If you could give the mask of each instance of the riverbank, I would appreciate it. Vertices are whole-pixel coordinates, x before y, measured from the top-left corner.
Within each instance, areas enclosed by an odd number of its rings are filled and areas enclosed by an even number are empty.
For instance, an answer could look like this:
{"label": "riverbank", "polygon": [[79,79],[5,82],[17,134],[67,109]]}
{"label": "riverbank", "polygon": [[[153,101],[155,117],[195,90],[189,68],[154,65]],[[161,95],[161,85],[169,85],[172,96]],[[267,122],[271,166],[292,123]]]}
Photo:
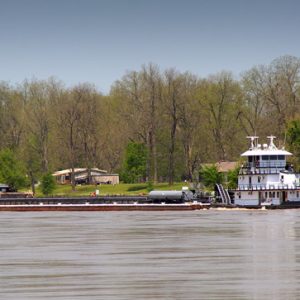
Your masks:
{"label": "riverbank", "polygon": [[[55,189],[50,196],[55,197],[82,197],[89,196],[97,190],[99,190],[99,195],[103,196],[112,195],[125,195],[129,196],[148,195],[149,191],[147,183],[143,183],[127,184],[121,183],[116,185],[111,185],[105,184],[96,186],[94,185],[77,185],[75,191],[72,191],[71,185],[56,185]],[[187,186],[187,183],[183,182],[178,182],[180,183],[175,183],[171,186],[166,183],[159,183],[153,185],[153,189],[158,190],[181,190],[183,186]],[[35,197],[43,197],[40,187],[37,187]],[[29,190],[23,189],[22,192],[26,192]]]}

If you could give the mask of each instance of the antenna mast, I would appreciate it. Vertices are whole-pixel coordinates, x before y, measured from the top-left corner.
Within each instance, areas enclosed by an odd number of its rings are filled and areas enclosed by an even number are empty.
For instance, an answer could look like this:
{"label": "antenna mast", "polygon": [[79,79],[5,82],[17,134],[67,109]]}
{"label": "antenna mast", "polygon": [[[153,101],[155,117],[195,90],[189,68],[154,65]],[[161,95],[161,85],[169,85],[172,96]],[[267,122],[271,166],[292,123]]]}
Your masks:
{"label": "antenna mast", "polygon": [[259,137],[257,136],[247,136],[248,139],[250,139],[250,148],[251,150],[257,147],[257,142]]}

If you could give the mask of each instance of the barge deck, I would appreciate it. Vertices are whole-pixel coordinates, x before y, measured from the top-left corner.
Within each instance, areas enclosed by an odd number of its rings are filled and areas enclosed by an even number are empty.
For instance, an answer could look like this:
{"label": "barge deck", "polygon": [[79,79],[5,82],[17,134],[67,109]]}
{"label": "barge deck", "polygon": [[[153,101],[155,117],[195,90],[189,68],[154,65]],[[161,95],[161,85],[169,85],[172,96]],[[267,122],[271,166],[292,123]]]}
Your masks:
{"label": "barge deck", "polygon": [[167,200],[165,201],[154,201],[142,196],[136,196],[132,197],[124,196],[109,196],[105,197],[92,197],[56,198],[0,198],[0,211],[176,211],[193,210],[206,209],[210,207],[210,203],[203,203],[195,201],[191,202],[179,202]]}

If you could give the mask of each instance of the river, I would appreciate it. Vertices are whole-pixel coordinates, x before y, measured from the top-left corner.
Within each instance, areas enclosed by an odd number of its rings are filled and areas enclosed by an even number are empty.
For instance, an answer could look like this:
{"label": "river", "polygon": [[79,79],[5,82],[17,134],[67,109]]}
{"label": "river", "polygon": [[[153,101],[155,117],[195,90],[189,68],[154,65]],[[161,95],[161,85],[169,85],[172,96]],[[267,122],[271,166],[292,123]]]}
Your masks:
{"label": "river", "polygon": [[89,299],[121,300],[144,299],[300,299],[300,210],[282,210],[278,211],[256,210],[204,210],[180,212],[34,212],[30,213],[0,212],[0,299],[57,299],[64,300]]}

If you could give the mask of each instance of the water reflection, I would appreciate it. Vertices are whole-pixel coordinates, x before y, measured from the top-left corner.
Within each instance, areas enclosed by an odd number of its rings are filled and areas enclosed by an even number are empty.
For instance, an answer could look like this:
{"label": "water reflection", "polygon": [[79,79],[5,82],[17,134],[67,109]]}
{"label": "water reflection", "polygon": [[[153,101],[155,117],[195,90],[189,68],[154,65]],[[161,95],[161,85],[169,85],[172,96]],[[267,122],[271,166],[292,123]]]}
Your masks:
{"label": "water reflection", "polygon": [[0,226],[0,291],[1,299],[122,299],[300,299],[299,274],[300,256],[299,247],[300,227],[298,210],[276,211],[210,211],[187,212],[105,212],[73,213],[54,212],[44,213],[1,213]]}

